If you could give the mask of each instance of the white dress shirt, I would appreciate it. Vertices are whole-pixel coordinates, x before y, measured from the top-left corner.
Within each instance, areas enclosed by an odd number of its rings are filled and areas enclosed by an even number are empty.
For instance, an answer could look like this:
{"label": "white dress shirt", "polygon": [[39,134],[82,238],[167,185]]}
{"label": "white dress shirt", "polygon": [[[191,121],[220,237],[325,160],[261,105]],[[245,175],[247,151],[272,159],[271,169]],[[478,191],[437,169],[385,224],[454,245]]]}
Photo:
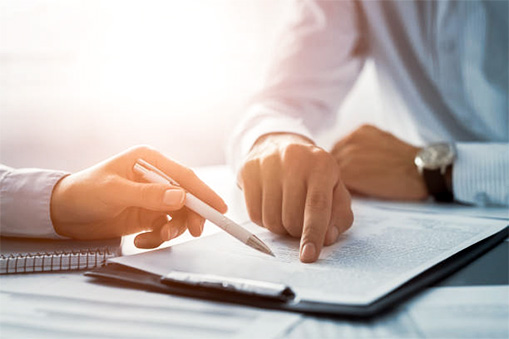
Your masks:
{"label": "white dress shirt", "polygon": [[55,232],[50,215],[50,201],[53,189],[56,183],[67,174],[63,172],[37,169],[14,169],[0,164],[0,235],[5,236],[9,236],[43,238],[62,238]]}
{"label": "white dress shirt", "polygon": [[296,1],[292,3],[292,14],[273,57],[265,83],[232,136],[228,155],[236,171],[255,141],[262,135],[275,132],[299,133],[312,139],[334,123],[339,106],[356,80],[367,58],[373,59],[384,106],[389,108],[384,114],[405,114],[410,120],[424,144],[442,141],[454,143],[457,150],[457,158],[453,167],[453,188],[455,199],[466,203],[489,204],[509,204],[508,35],[508,1],[355,1]]}

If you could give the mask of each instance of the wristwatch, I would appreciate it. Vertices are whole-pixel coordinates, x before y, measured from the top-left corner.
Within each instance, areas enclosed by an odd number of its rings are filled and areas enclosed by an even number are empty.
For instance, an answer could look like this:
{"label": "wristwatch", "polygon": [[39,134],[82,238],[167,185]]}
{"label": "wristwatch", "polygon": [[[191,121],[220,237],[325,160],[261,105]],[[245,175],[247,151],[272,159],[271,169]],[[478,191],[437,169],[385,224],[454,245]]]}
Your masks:
{"label": "wristwatch", "polygon": [[427,146],[420,150],[415,157],[414,162],[419,172],[423,177],[429,193],[436,201],[443,202],[449,202],[453,201],[453,195],[452,190],[449,189],[446,180],[446,173],[452,166],[456,156],[456,153],[453,145],[446,143],[435,143]]}

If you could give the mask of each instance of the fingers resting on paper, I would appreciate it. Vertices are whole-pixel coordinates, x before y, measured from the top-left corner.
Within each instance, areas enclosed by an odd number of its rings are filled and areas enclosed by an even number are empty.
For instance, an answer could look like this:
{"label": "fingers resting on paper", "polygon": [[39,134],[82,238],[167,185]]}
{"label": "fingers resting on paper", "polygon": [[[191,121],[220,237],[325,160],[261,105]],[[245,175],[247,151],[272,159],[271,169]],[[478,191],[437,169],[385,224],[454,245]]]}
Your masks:
{"label": "fingers resting on paper", "polygon": [[316,146],[309,140],[301,136],[290,134],[270,134],[260,138],[250,152],[239,174],[239,184],[243,190],[249,215],[252,221],[278,234],[286,234],[301,238],[300,251],[300,259],[304,262],[313,262],[317,260],[323,245],[329,245],[335,242],[340,234],[349,228],[353,221],[349,193],[341,182],[337,163],[329,153]]}

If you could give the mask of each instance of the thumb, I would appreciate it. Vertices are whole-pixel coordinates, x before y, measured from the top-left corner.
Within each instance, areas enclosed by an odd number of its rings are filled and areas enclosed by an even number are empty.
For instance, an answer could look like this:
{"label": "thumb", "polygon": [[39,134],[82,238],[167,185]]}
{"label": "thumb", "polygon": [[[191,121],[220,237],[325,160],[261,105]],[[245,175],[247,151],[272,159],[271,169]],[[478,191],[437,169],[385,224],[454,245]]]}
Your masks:
{"label": "thumb", "polygon": [[154,211],[159,211],[180,210],[184,205],[186,192],[182,188],[165,184],[141,183],[126,180],[123,184],[122,200],[127,206],[138,207]]}

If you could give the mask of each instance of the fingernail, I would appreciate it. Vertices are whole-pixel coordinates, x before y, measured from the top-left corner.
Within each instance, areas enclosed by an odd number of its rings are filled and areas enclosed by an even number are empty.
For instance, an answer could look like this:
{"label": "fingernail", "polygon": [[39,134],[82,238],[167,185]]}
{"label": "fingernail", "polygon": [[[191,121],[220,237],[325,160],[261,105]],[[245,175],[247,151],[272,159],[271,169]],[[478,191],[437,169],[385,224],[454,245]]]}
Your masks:
{"label": "fingernail", "polygon": [[168,231],[169,240],[174,239],[176,236],[177,238],[178,233],[178,229],[174,228],[170,228],[169,233]]}
{"label": "fingernail", "polygon": [[227,207],[226,203],[223,202],[222,204],[223,206],[223,210],[225,214],[228,210],[228,205]]}
{"label": "fingernail", "polygon": [[307,243],[302,247],[301,256],[301,260],[304,262],[311,262],[315,260],[316,252],[316,248],[314,244],[312,243]]}
{"label": "fingernail", "polygon": [[333,227],[330,229],[329,230],[327,235],[328,243],[332,244],[332,243],[336,242],[339,235],[339,230],[336,228],[338,227]]}
{"label": "fingernail", "polygon": [[135,238],[135,247],[144,249],[149,247],[147,241],[143,240],[145,239]]}
{"label": "fingernail", "polygon": [[183,190],[181,189],[169,189],[164,193],[163,202],[167,205],[173,206],[180,205],[182,204],[185,198],[185,194]]}

